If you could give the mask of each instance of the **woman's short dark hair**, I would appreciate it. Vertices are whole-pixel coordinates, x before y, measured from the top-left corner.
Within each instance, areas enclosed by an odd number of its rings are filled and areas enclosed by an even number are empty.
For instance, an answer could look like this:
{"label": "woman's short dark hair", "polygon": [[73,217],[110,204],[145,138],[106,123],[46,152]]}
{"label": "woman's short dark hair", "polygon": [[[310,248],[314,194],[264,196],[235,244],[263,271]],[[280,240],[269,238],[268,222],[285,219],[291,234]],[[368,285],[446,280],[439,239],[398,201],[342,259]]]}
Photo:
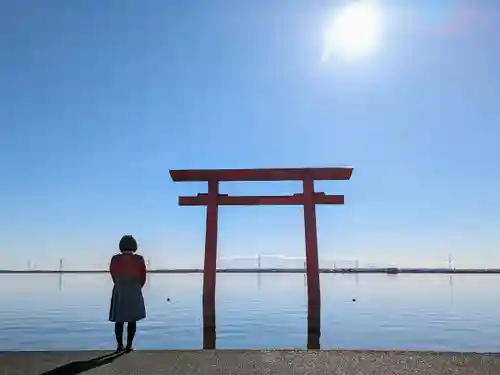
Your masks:
{"label": "woman's short dark hair", "polygon": [[130,251],[134,252],[137,251],[138,246],[136,241],[134,237],[130,235],[126,235],[121,238],[121,239],[119,243],[119,250],[122,252],[126,251]]}

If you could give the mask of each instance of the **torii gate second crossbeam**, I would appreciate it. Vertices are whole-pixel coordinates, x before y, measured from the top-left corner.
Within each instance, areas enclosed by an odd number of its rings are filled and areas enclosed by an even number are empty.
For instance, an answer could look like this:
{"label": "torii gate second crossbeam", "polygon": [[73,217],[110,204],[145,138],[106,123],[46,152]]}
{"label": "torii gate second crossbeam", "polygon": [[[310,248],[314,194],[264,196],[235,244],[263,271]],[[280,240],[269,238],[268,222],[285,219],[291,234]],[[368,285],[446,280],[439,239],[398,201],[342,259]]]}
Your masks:
{"label": "torii gate second crossbeam", "polygon": [[[179,196],[179,206],[207,206],[207,211],[203,290],[203,318],[204,332],[210,331],[215,332],[215,303],[218,215],[218,205],[302,205],[304,209],[308,303],[308,334],[314,333],[319,343],[321,301],[319,275],[317,235],[315,204],[344,204],[344,195],[330,195],[320,192],[315,192],[314,181],[319,180],[349,180],[353,172],[353,167],[332,167],[328,168],[299,168],[277,169],[239,169],[205,170],[170,170],[170,174],[174,182],[208,182],[208,193],[201,193],[196,196]],[[303,193],[284,196],[231,196],[219,193],[219,182],[228,182],[231,181],[303,181]]]}

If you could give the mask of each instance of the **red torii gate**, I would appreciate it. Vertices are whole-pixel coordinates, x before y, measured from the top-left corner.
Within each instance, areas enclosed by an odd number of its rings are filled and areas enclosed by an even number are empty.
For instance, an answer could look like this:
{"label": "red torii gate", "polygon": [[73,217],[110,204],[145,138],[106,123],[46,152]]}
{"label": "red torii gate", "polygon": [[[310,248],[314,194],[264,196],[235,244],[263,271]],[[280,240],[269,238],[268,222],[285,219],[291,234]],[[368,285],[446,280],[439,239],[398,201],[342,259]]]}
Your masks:
{"label": "red torii gate", "polygon": [[[318,342],[314,346],[319,346],[321,297],[320,291],[317,234],[315,204],[344,204],[344,195],[327,195],[322,192],[315,192],[314,181],[319,180],[349,180],[353,172],[353,167],[332,167],[328,168],[246,169],[196,170],[170,170],[170,174],[174,182],[208,182],[208,193],[200,193],[196,196],[179,196],[179,206],[207,206],[207,211],[203,288],[203,318],[204,332],[210,331],[215,332],[215,302],[217,247],[218,217],[218,205],[303,205],[304,209],[308,301],[308,334],[316,336]],[[228,182],[231,181],[303,181],[303,193],[284,196],[230,196],[226,194],[219,194],[219,182]],[[215,347],[215,335],[212,335],[213,344],[205,345]]]}

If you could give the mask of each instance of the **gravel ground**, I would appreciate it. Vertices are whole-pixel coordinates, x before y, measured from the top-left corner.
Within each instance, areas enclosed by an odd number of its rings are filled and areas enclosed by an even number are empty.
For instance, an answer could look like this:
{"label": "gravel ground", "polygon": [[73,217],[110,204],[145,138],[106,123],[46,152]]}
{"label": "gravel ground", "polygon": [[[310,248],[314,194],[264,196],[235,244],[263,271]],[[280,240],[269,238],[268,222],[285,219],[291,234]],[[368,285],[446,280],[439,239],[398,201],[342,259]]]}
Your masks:
{"label": "gravel ground", "polygon": [[222,350],[174,351],[139,351],[118,355],[100,351],[52,352],[0,352],[0,375],[58,375],[69,374],[74,375],[83,373],[98,375],[111,374],[130,375],[143,374],[147,375],[164,374],[200,375],[219,374],[243,374],[338,375],[371,375],[386,374],[395,375],[399,374],[412,375],[420,374],[437,375],[472,375],[477,374],[500,375],[500,354],[448,353],[425,352],[381,351],[348,351],[326,350],[311,351],[279,350],[266,351],[256,350]]}

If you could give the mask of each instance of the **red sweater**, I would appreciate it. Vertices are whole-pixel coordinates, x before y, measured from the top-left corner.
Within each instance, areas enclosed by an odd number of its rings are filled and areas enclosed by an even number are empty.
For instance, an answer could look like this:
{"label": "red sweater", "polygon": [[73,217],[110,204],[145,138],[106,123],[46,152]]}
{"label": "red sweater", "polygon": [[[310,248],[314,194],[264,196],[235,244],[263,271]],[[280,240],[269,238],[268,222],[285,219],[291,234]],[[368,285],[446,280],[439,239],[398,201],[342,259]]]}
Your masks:
{"label": "red sweater", "polygon": [[117,277],[136,277],[140,278],[142,287],[144,286],[146,279],[146,272],[147,274],[146,265],[144,259],[141,255],[124,253],[122,254],[118,254],[112,257],[110,264],[110,272],[113,279]]}

